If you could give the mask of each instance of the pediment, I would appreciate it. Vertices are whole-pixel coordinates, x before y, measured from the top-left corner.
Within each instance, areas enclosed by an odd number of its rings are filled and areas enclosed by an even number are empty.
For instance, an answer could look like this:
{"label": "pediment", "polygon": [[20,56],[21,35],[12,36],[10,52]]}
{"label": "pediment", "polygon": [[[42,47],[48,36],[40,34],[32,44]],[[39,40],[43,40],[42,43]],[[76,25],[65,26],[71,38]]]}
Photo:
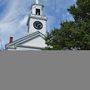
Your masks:
{"label": "pediment", "polygon": [[25,46],[30,47],[28,46],[39,47],[46,47],[45,40],[41,37],[39,36],[31,40],[26,41],[21,44],[18,45],[22,46]]}

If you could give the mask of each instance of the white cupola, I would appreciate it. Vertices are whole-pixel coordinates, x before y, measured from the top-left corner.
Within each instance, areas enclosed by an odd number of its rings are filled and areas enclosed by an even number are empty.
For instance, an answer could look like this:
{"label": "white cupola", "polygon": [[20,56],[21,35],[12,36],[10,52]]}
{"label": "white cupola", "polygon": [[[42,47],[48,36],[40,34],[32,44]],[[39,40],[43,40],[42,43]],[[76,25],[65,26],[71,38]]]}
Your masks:
{"label": "white cupola", "polygon": [[35,4],[32,5],[32,7],[31,14],[36,15],[43,15],[43,8],[44,6],[40,4],[38,0],[36,0]]}

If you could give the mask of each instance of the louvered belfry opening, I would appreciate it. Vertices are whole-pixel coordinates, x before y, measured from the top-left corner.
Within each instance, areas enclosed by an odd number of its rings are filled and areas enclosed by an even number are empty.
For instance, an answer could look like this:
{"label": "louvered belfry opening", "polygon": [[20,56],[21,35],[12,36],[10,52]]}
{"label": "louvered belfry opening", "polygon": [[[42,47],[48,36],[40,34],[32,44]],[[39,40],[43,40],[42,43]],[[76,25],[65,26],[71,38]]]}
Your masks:
{"label": "louvered belfry opening", "polygon": [[36,15],[40,15],[40,9],[36,9]]}

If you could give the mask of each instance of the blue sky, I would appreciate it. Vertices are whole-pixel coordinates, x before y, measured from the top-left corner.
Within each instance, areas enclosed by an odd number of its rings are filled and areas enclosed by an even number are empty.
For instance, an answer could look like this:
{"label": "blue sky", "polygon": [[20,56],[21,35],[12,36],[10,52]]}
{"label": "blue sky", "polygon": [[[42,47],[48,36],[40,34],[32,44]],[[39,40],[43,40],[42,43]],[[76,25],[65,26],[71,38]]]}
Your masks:
{"label": "blue sky", "polygon": [[[26,35],[27,33],[27,28],[26,24],[29,13],[30,15],[30,10],[31,4],[36,0],[0,0],[0,47],[3,46],[3,48],[5,44],[8,43],[9,37],[12,36],[14,37],[14,40]],[[68,8],[75,3],[75,0],[38,0],[43,3],[45,7],[44,9],[44,13],[47,17],[48,18],[47,27],[47,31],[49,31],[56,27],[59,27],[60,26],[60,22],[67,19],[68,20],[73,20],[72,16],[68,13],[67,8]]]}

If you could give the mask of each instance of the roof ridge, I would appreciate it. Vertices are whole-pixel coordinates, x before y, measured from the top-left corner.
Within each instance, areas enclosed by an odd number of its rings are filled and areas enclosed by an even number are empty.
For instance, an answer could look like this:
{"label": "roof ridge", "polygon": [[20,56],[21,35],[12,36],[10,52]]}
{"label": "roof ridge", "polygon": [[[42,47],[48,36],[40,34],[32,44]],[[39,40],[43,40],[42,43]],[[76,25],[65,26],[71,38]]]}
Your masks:
{"label": "roof ridge", "polygon": [[11,43],[6,44],[6,45],[10,44],[9,45],[13,43],[16,43],[24,38],[30,37],[31,35],[36,34],[41,32],[37,31],[33,33],[22,37],[18,39]]}
{"label": "roof ridge", "polygon": [[34,38],[39,37],[37,36],[41,36],[43,39],[45,36],[45,35],[38,31],[37,31],[33,33],[25,36],[19,39],[18,39],[11,43],[6,44],[5,47],[7,48],[9,46],[15,45],[19,45],[26,41],[31,40]]}
{"label": "roof ridge", "polygon": [[25,36],[21,38],[14,41],[14,43],[18,43],[17,42],[22,40],[24,38],[25,39],[29,37],[37,34],[41,32],[38,31],[36,32],[35,32],[31,34]]}

